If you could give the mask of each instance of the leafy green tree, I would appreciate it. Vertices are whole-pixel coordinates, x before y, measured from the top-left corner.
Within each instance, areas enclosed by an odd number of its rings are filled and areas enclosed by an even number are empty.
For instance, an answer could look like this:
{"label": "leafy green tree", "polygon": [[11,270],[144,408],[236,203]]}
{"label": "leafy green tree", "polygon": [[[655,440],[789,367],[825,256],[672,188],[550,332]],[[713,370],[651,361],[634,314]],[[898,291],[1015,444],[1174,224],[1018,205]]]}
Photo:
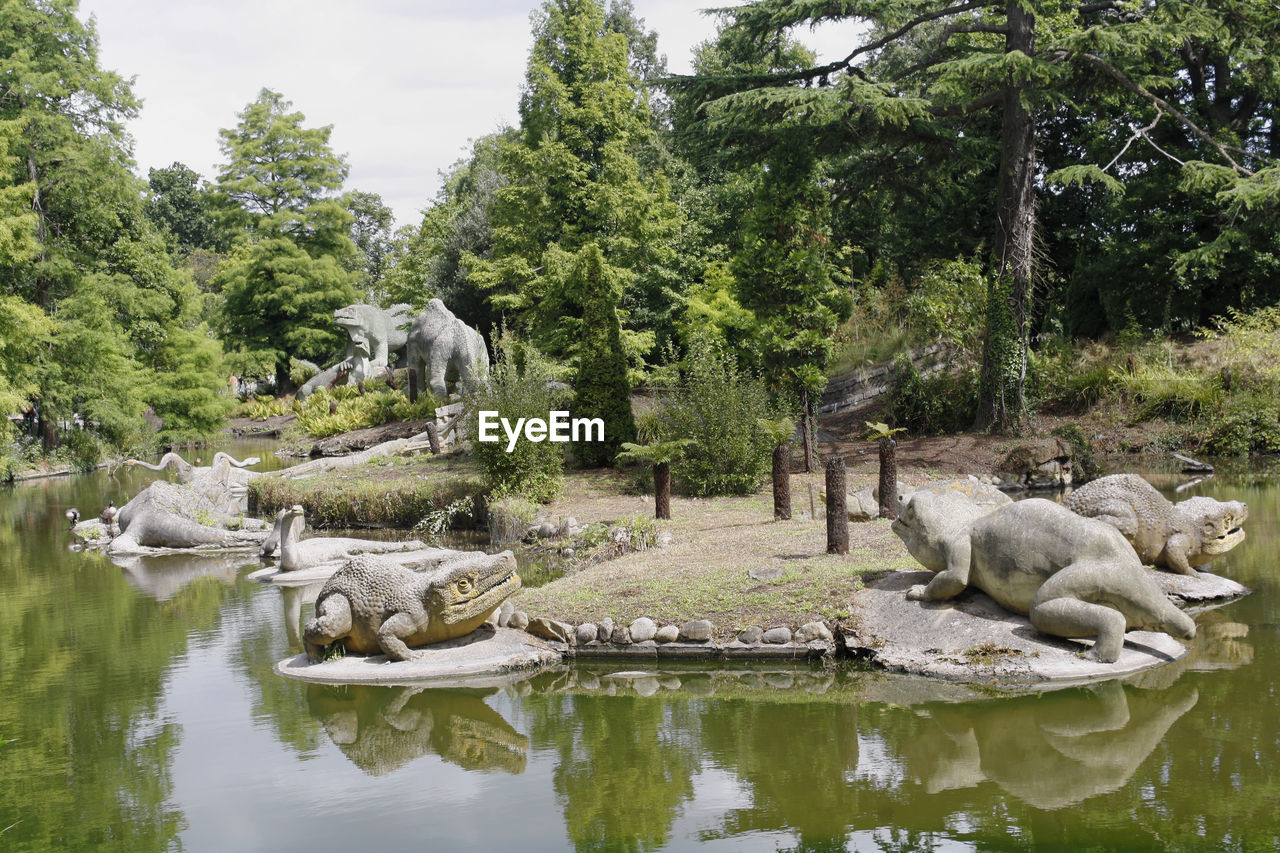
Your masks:
{"label": "leafy green tree", "polygon": [[631,387],[627,377],[627,364],[621,341],[621,328],[615,307],[621,290],[621,276],[607,268],[600,248],[593,243],[585,246],[574,261],[571,289],[577,300],[583,304],[584,338],[581,345],[572,411],[576,418],[600,418],[604,424],[604,441],[580,441],[573,450],[578,460],[585,467],[597,467],[611,464],[621,446],[635,438],[635,425],[631,407]]}
{"label": "leafy green tree", "polygon": [[208,190],[201,186],[199,174],[180,162],[175,162],[167,168],[150,168],[148,184],[150,191],[146,206],[147,217],[161,230],[172,236],[175,248],[185,256],[198,249],[221,251],[227,249],[227,240],[215,216]]}
{"label": "leafy green tree", "polygon": [[272,238],[241,246],[220,267],[213,280],[224,296],[224,307],[221,319],[224,335],[235,340],[243,350],[273,364],[278,389],[289,387],[289,356],[322,362],[340,352],[346,337],[333,323],[333,311],[356,300],[351,274],[332,256],[312,257],[287,238]]}
{"label": "leafy green tree", "polygon": [[358,251],[355,261],[355,266],[361,277],[358,288],[367,293],[374,293],[379,289],[391,246],[392,237],[391,228],[395,215],[378,194],[356,191],[350,191],[342,197],[342,206],[352,216],[349,236]]}
{"label": "leafy green tree", "polygon": [[[749,128],[803,128],[810,145],[824,151],[876,150],[862,142],[865,138],[900,139],[913,147],[929,140],[957,139],[972,131],[965,119],[997,110],[999,155],[991,229],[992,261],[978,426],[1001,430],[1015,429],[1025,411],[1024,384],[1030,335],[1031,287],[1037,269],[1035,253],[1038,191],[1037,132],[1043,117],[1101,97],[1126,102],[1130,116],[1160,111],[1185,132],[1197,137],[1205,154],[1240,178],[1248,173],[1220,139],[1205,131],[1149,88],[1151,55],[1173,55],[1189,40],[1222,38],[1222,17],[1170,3],[1139,9],[1115,2],[1057,4],[1032,2],[1003,6],[987,0],[949,4],[815,2],[801,4],[764,0],[730,10],[734,28],[747,37],[767,37],[794,26],[826,20],[861,20],[871,25],[863,41],[841,59],[799,70],[737,78],[741,91],[721,97],[708,111],[711,132],[750,137]],[[1077,161],[1051,175],[1058,181],[1107,180],[1099,166]]]}
{"label": "leafy green tree", "polygon": [[312,254],[351,254],[355,248],[346,234],[351,216],[333,196],[341,187],[347,175],[346,161],[331,150],[329,143],[332,127],[305,128],[305,116],[279,93],[265,88],[239,115],[237,127],[220,130],[220,147],[226,161],[217,178],[215,193],[221,214],[232,228],[255,237],[287,237]]}
{"label": "leafy green tree", "polygon": [[662,335],[669,336],[677,300],[672,272],[679,215],[662,174],[646,174],[630,151],[652,133],[646,96],[628,68],[628,42],[624,35],[606,29],[604,11],[598,0],[547,0],[535,19],[534,39],[520,105],[520,141],[499,144],[500,170],[507,183],[498,188],[491,215],[492,245],[488,258],[470,252],[463,257],[472,282],[486,292],[493,309],[508,313],[518,328],[552,356],[576,356],[582,336],[581,309],[564,287],[573,260],[587,243],[598,244],[606,265],[627,279],[620,298],[624,326],[622,341],[630,359],[638,362]]}
{"label": "leafy green tree", "polygon": [[162,422],[160,441],[174,441],[207,438],[217,433],[234,407],[234,401],[227,395],[226,372],[221,345],[209,335],[207,327],[202,324],[192,331],[179,327],[170,330],[152,358],[152,379],[146,396],[155,414]]}

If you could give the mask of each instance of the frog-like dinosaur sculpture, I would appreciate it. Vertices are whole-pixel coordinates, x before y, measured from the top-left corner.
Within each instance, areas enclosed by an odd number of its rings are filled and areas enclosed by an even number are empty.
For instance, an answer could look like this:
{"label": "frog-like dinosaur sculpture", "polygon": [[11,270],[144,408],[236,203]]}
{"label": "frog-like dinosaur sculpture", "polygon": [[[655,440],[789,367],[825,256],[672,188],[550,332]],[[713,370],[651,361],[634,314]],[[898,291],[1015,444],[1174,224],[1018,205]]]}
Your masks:
{"label": "frog-like dinosaur sculpture", "polygon": [[505,599],[521,588],[513,552],[505,551],[494,556],[475,552],[447,562],[431,572],[417,573],[386,557],[359,555],[347,563],[326,582],[317,597],[314,618],[304,627],[304,643],[309,659],[318,662],[324,647],[342,639],[346,651],[372,655],[380,652],[397,661],[409,660],[421,654],[415,647],[462,637],[484,624]]}
{"label": "frog-like dinosaur sculpture", "polygon": [[1131,474],[1117,474],[1095,480],[1072,492],[1064,502],[1065,506],[1079,515],[1104,521],[1117,529],[1133,547],[1144,564],[1162,566],[1183,575],[1194,575],[1197,567],[1205,565],[1238,545],[1246,537],[1242,526],[1248,516],[1247,504],[1237,501],[1219,501],[1206,497],[1196,497],[1174,504],[1141,477]]}
{"label": "frog-like dinosaur sculpture", "polygon": [[1028,615],[1033,626],[1043,633],[1070,638],[1097,638],[1088,656],[1104,663],[1114,663],[1120,655],[1125,631],[1135,629],[1162,631],[1185,641],[1195,636],[1195,622],[1170,602],[1139,562],[1137,555],[1115,528],[1097,520],[1084,518],[1049,500],[1030,499],[998,507],[979,506],[960,492],[921,490],[899,499],[899,517],[892,526],[915,559],[937,575],[926,585],[913,586],[907,593],[908,599],[934,601],[951,599],[970,586],[979,588],[1007,610]]}

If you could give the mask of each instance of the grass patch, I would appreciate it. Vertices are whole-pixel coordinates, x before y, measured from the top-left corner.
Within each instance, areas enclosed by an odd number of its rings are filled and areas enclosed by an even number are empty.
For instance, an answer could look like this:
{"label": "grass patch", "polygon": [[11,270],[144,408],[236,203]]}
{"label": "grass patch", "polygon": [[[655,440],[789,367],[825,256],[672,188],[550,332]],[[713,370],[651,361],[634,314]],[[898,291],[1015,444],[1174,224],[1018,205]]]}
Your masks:
{"label": "grass patch", "polygon": [[251,505],[256,513],[271,516],[279,509],[300,503],[306,511],[308,524],[315,528],[390,527],[411,528],[427,517],[444,511],[456,501],[473,496],[483,496],[485,492],[479,468],[467,457],[444,457],[418,456],[338,469],[304,479],[286,480],[279,477],[264,477],[253,480],[249,485]]}
{"label": "grass patch", "polygon": [[[545,615],[571,622],[597,622],[606,617],[625,624],[642,615],[669,625],[706,617],[715,624],[717,639],[728,639],[747,626],[799,625],[816,620],[847,624],[854,618],[851,600],[865,577],[896,569],[911,569],[914,563],[885,520],[852,525],[850,555],[826,555],[824,518],[773,522],[771,493],[706,499],[672,497],[672,521],[663,525],[675,539],[670,546],[635,552],[585,568],[536,589],[520,590],[515,605],[533,615]],[[613,522],[636,515],[653,506],[640,498],[616,494],[593,498],[583,494],[588,488],[581,474],[571,474],[565,493],[574,497],[559,500],[547,509],[560,517],[573,515],[581,522]],[[782,574],[766,582],[750,578],[748,570],[760,566],[777,567]]]}

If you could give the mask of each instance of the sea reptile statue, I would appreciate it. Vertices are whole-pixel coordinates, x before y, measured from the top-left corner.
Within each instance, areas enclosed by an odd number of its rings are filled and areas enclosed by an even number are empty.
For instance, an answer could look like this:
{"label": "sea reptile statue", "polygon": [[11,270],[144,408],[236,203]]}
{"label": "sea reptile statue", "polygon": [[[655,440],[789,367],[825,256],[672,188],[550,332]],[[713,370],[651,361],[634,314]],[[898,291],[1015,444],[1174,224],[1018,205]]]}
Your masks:
{"label": "sea reptile statue", "polygon": [[1160,630],[1184,641],[1195,636],[1195,622],[1168,600],[1138,560],[1137,555],[1115,528],[1102,522],[1080,516],[1049,500],[1030,499],[993,508],[971,502],[962,492],[922,490],[899,499],[899,517],[891,526],[917,561],[937,575],[926,585],[914,585],[906,594],[910,600],[937,601],[951,599],[970,586],[978,588],[1008,610],[1029,616],[1032,625],[1042,633],[1070,638],[1097,638],[1088,656],[1106,664],[1118,660],[1127,629]]}
{"label": "sea reptile statue", "polygon": [[496,555],[470,552],[429,572],[417,573],[387,557],[360,555],[349,561],[324,584],[317,597],[314,617],[304,628],[304,643],[309,659],[319,661],[325,647],[341,639],[347,652],[374,654],[381,652],[394,661],[407,661],[421,654],[416,647],[462,637],[483,625],[502,602],[521,587],[513,552],[505,551]]}
{"label": "sea reptile statue", "polygon": [[332,385],[342,373],[347,373],[347,384],[353,385],[376,377],[386,371],[392,363],[391,354],[405,347],[411,318],[409,305],[397,304],[388,309],[366,304],[354,304],[334,310],[334,322],[348,334],[348,343],[344,359],[313,377],[296,392],[299,399],[304,399],[315,391]]}
{"label": "sea reptile statue", "polygon": [[419,540],[395,541],[362,539],[351,537],[318,537],[300,539],[305,526],[305,510],[300,504],[279,510],[272,531],[259,549],[260,557],[270,557],[279,554],[279,569],[288,572],[349,559],[361,553],[419,552],[427,546]]}
{"label": "sea reptile statue", "polygon": [[1246,536],[1242,526],[1248,516],[1248,505],[1238,501],[1220,501],[1206,497],[1195,497],[1173,504],[1143,478],[1132,474],[1115,474],[1092,481],[1072,492],[1064,502],[1065,506],[1079,515],[1104,521],[1117,529],[1133,547],[1144,564],[1163,566],[1183,575],[1194,575],[1197,567],[1206,565],[1243,541]]}

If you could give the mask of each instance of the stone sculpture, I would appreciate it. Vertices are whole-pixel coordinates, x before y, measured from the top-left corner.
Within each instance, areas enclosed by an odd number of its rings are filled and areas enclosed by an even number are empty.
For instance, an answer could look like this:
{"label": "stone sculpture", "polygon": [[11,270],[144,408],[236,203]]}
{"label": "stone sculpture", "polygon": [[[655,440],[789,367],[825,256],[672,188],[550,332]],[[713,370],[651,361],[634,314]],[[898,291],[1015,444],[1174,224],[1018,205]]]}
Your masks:
{"label": "stone sculpture", "polygon": [[488,375],[489,359],[483,336],[451,313],[440,299],[432,299],[425,310],[414,318],[408,334],[407,351],[407,363],[409,368],[417,371],[427,389],[443,400],[447,394],[447,381],[469,382]]}
{"label": "stone sculpture", "polygon": [[363,304],[355,304],[334,310],[334,322],[346,331],[349,339],[344,359],[313,377],[297,391],[297,399],[304,399],[316,390],[331,386],[343,372],[347,374],[347,384],[355,384],[385,375],[391,365],[391,354],[404,348],[411,318],[408,305],[398,304],[389,309]]}
{"label": "stone sculpture", "polygon": [[151,484],[120,509],[116,519],[122,533],[111,542],[108,550],[114,553],[137,551],[141,547],[164,548],[189,548],[203,546],[244,547],[258,544],[266,534],[264,530],[232,530],[225,526],[235,521],[248,522],[231,516],[221,507],[190,486],[158,481]]}
{"label": "stone sculpture", "polygon": [[1065,506],[1079,515],[1100,520],[1116,528],[1132,546],[1144,564],[1162,566],[1183,575],[1194,575],[1196,567],[1206,565],[1243,541],[1245,536],[1242,526],[1248,516],[1247,504],[1236,501],[1220,501],[1205,497],[1193,497],[1175,505],[1141,477],[1131,474],[1117,474],[1095,480],[1074,491],[1064,502]]}
{"label": "stone sculpture", "polygon": [[314,617],[304,628],[304,643],[309,659],[318,662],[324,647],[342,639],[346,651],[364,654],[385,653],[391,660],[404,661],[422,654],[415,647],[462,637],[484,624],[503,601],[521,587],[514,556],[509,550],[496,555],[469,554],[447,562],[433,572],[417,573],[384,556],[360,555],[348,562],[325,583],[317,597]]}
{"label": "stone sculpture", "polygon": [[279,568],[283,571],[293,571],[351,558],[359,554],[413,551],[427,548],[420,540],[396,541],[384,541],[345,537],[318,537],[302,540],[301,535],[305,527],[305,510],[300,504],[279,511],[273,529],[259,550],[260,556],[269,557],[279,553],[280,559]]}
{"label": "stone sculpture", "polygon": [[1158,630],[1187,641],[1195,636],[1195,622],[1167,599],[1119,532],[1108,524],[1079,516],[1054,502],[1034,498],[993,508],[976,505],[959,492],[921,490],[899,499],[899,517],[892,526],[915,559],[937,575],[926,585],[916,585],[907,592],[908,599],[931,601],[950,600],[970,586],[980,589],[1006,609],[1029,616],[1032,625],[1043,633],[1070,638],[1098,638],[1088,656],[1106,664],[1118,660],[1126,629]]}

